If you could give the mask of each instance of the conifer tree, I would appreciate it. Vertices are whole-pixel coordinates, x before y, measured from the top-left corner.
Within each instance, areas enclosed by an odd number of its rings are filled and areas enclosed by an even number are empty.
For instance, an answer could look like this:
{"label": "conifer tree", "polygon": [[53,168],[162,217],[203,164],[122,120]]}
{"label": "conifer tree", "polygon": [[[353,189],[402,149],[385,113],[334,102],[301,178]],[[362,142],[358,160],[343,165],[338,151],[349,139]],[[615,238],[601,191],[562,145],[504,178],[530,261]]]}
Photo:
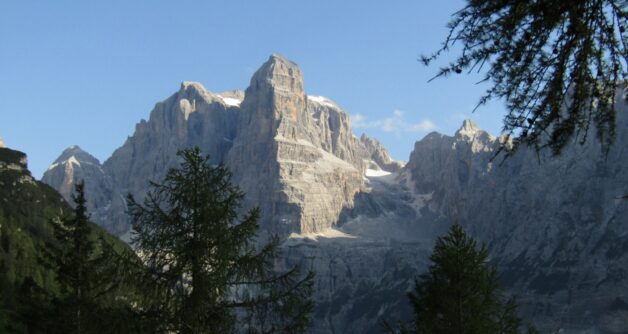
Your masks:
{"label": "conifer tree", "polygon": [[84,182],[80,181],[75,187],[76,193],[72,196],[75,206],[72,216],[59,219],[54,224],[54,234],[58,242],[59,249],[56,255],[57,277],[63,297],[61,302],[64,315],[58,320],[65,321],[66,328],[73,333],[82,333],[86,332],[85,328],[88,324],[89,311],[93,308],[92,301],[94,290],[95,268],[92,260],[94,253],[94,247],[90,236],[91,232],[84,193]]}
{"label": "conifer tree", "polygon": [[430,259],[432,263],[427,273],[420,276],[416,281],[415,290],[408,295],[415,312],[415,333],[428,334],[511,334],[519,333],[521,319],[516,316],[517,305],[514,299],[504,301],[497,279],[496,269],[488,263],[488,251],[484,245],[478,247],[477,242],[466,234],[460,225],[455,224],[450,229],[448,234],[438,238]]}
{"label": "conifer tree", "polygon": [[557,155],[574,138],[584,144],[593,127],[604,151],[608,151],[615,138],[615,104],[617,90],[627,78],[628,46],[628,12],[625,0],[538,0],[530,1],[508,0],[467,0],[466,6],[454,14],[448,26],[450,31],[441,49],[429,56],[420,57],[423,63],[428,65],[458,44],[462,48],[455,60],[438,71],[436,77],[487,68],[483,81],[493,82],[477,105],[479,106],[495,98],[502,99],[507,103],[508,112],[504,119],[504,131],[512,136],[515,150],[522,142],[539,149],[548,147]]}
{"label": "conifer tree", "polygon": [[[48,255],[57,274],[57,279],[60,289],[60,296],[53,297],[52,304],[55,311],[47,311],[51,327],[45,329],[49,333],[78,333],[140,332],[146,328],[133,307],[141,299],[134,288],[129,273],[141,272],[141,264],[130,249],[122,249],[116,250],[112,244],[96,232],[97,227],[91,223],[87,212],[83,181],[76,184],[73,199],[75,205],[72,215],[53,221],[54,235],[57,242],[51,248]],[[43,305],[29,305],[35,309],[41,309]]]}
{"label": "conifer tree", "polygon": [[[256,207],[241,217],[239,211],[244,194],[230,182],[231,173],[222,165],[212,167],[197,147],[177,152],[182,159],[180,167],[169,170],[162,184],[153,183],[142,206],[131,195],[128,202],[134,230],[133,243],[151,273],[146,281],[156,295],[154,299],[157,303],[151,307],[163,322],[162,330],[183,333],[231,333],[236,331],[254,333],[301,333],[307,328],[312,305],[310,298],[313,284],[313,274],[309,273],[303,278],[296,267],[284,273],[275,273],[274,262],[279,252],[279,241],[275,237],[258,252],[255,241],[260,213]],[[152,288],[154,282],[158,289]]]}

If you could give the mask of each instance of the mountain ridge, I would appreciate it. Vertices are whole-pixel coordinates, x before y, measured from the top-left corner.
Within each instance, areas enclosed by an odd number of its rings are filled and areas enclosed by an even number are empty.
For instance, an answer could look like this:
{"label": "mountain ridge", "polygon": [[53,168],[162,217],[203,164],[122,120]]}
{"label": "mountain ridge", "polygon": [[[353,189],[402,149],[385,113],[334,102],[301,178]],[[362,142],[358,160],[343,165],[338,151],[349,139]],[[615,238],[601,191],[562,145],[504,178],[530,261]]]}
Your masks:
{"label": "mountain ridge", "polygon": [[[181,83],[179,90],[165,100],[156,104],[148,120],[141,120],[136,126],[135,133],[101,165],[92,161],[96,169],[90,172],[90,179],[97,181],[86,185],[86,192],[105,194],[95,201],[90,209],[96,221],[115,234],[128,236],[129,226],[126,217],[126,194],[131,193],[138,198],[142,199],[148,186],[147,178],[153,181],[161,180],[168,169],[178,163],[175,157],[176,150],[191,146],[198,146],[211,157],[213,163],[224,162],[233,172],[234,180],[246,194],[245,206],[261,206],[263,224],[274,233],[286,236],[294,232],[315,232],[331,227],[344,206],[350,206],[352,197],[363,184],[363,172],[371,161],[373,154],[390,157],[385,148],[380,145],[368,151],[350,129],[350,119],[347,113],[327,98],[308,96],[304,90],[302,73],[296,64],[278,55],[272,55],[253,75],[249,86],[245,91],[209,92],[201,83],[188,81]],[[46,172],[43,179],[66,194],[72,183],[77,181],[85,172],[74,163],[71,173],[54,164]],[[317,179],[321,185],[316,188],[302,182],[303,178]],[[67,160],[67,153],[60,156],[55,163]],[[387,160],[388,165],[380,167],[384,169],[397,165]],[[333,194],[323,196],[332,190]]]}
{"label": "mountain ridge", "polygon": [[[628,301],[628,287],[620,278],[628,276],[628,234],[628,203],[618,200],[628,182],[628,159],[623,148],[628,141],[628,110],[624,99],[617,99],[617,143],[603,160],[594,140],[583,146],[574,143],[558,158],[525,147],[501,163],[492,161],[506,137],[495,137],[467,119],[453,135],[431,132],[416,142],[406,165],[393,161],[383,145],[365,135],[360,139],[353,135],[348,114],[329,98],[306,95],[301,71],[295,63],[274,55],[255,73],[245,92],[210,94],[201,84],[187,83],[151,111],[149,120],[138,123],[135,133],[102,164],[103,175],[92,173],[92,192],[103,194],[89,210],[104,227],[123,237],[128,234],[125,197],[129,192],[141,200],[149,180],[160,181],[169,167],[177,166],[176,150],[196,145],[216,163],[223,162],[233,171],[233,179],[247,195],[244,207],[261,206],[263,231],[283,235],[286,253],[280,266],[298,264],[317,271],[316,309],[313,333],[344,332],[372,332],[379,320],[409,316],[409,306],[399,300],[412,287],[414,276],[425,270],[432,241],[453,223],[459,222],[475,237],[489,246],[492,261],[498,266],[509,294],[520,295],[522,314],[543,330],[565,329],[568,334],[584,332],[619,333],[628,326],[628,310],[614,308],[615,300]],[[238,100],[226,104],[224,97]]]}

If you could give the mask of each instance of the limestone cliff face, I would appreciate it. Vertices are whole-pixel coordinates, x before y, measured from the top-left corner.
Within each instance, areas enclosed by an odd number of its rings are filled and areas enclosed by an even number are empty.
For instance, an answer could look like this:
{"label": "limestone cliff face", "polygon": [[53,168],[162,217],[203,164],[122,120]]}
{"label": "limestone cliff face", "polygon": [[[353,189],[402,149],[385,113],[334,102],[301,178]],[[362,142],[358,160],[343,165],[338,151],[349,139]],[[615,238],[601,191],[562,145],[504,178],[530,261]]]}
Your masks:
{"label": "limestone cliff face", "polygon": [[120,236],[128,232],[125,197],[129,192],[141,200],[148,188],[148,181],[160,181],[170,167],[177,166],[176,150],[196,145],[212,157],[212,163],[224,162],[233,171],[233,180],[247,193],[245,209],[257,204],[262,208],[264,230],[291,236],[284,241],[285,254],[279,265],[299,264],[317,271],[315,325],[313,333],[378,331],[379,319],[395,321],[408,312],[403,293],[412,287],[413,277],[425,270],[433,242],[453,222],[461,222],[472,235],[488,244],[508,291],[518,295],[524,317],[545,330],[563,328],[568,332],[624,333],[628,325],[628,200],[622,199],[628,192],[628,108],[623,97],[617,101],[617,141],[607,156],[602,156],[595,140],[584,146],[572,145],[558,158],[523,149],[502,163],[500,157],[492,161],[503,138],[493,137],[467,120],[453,136],[432,133],[417,142],[406,166],[393,161],[380,143],[364,135],[360,140],[352,135],[348,115],[330,99],[305,94],[302,73],[296,64],[274,54],[255,74],[245,92],[210,93],[199,83],[184,82],[177,93],[156,105],[147,121],[141,120],[132,136],[103,164],[75,148],[66,150],[45,175],[44,180],[68,197],[74,183],[84,177],[91,212],[96,222]]}
{"label": "limestone cliff face", "polygon": [[[357,143],[345,140],[352,135],[348,127],[348,117],[341,110],[335,110],[336,115],[342,112],[345,124],[341,125],[339,121],[334,125],[336,129],[345,128],[345,138],[326,136],[320,121],[321,113],[326,111],[307,106],[311,104],[304,91],[302,74],[297,65],[274,54],[254,75],[246,92],[238,127],[238,134],[228,155],[227,164],[234,173],[234,179],[246,193],[248,203],[259,205],[262,210],[263,224],[273,232],[286,235],[292,232],[315,232],[328,228],[337,222],[338,216],[343,207],[351,205],[354,193],[358,191],[362,183],[362,169],[361,160],[347,148]],[[326,127],[331,122],[324,122]]]}
{"label": "limestone cliff face", "polygon": [[607,156],[602,155],[597,141],[589,141],[584,147],[574,143],[559,156],[553,157],[546,152],[539,154],[530,149],[523,149],[504,161],[499,157],[492,163],[489,159],[494,156],[499,140],[478,129],[467,121],[454,137],[433,133],[418,142],[403,173],[410,174],[416,194],[430,194],[425,209],[444,217],[451,222],[457,221],[464,225],[470,233],[490,245],[493,260],[500,266],[504,283],[511,292],[518,294],[524,314],[546,330],[560,328],[570,331],[598,330],[605,333],[622,333],[628,328],[628,308],[624,307],[628,298],[628,240],[625,232],[628,228],[628,201],[620,198],[628,192],[628,156],[625,151],[628,140],[628,109],[623,98],[617,100],[617,141]]}
{"label": "limestone cliff face", "polygon": [[489,161],[494,155],[499,146],[498,139],[480,129],[471,120],[465,120],[460,128],[453,137],[432,132],[416,143],[413,151],[403,171],[409,178],[415,193],[429,197],[428,205],[430,211],[454,218],[458,216],[464,196],[468,190],[472,190],[479,178],[485,177],[493,169],[493,164]]}
{"label": "limestone cliff face", "polygon": [[[179,164],[175,153],[184,147],[199,146],[205,154],[210,154],[212,163],[224,162],[233,173],[233,179],[246,194],[245,207],[258,206],[262,209],[262,225],[270,231],[286,236],[291,233],[314,232],[323,230],[337,223],[341,210],[352,205],[353,196],[363,184],[363,173],[368,154],[361,143],[352,135],[348,115],[332,102],[322,103],[319,97],[309,99],[303,88],[303,75],[296,64],[278,55],[273,55],[254,75],[246,92],[232,91],[217,94],[209,92],[200,83],[184,82],[176,93],[164,101],[156,104],[148,120],[138,123],[134,134],[101,165],[103,175],[93,175],[102,186],[87,187],[88,196],[93,193],[93,210],[95,220],[117,235],[123,235],[129,231],[129,223],[126,213],[126,195],[130,193],[140,200],[145,196],[150,181],[161,181],[168,169]],[[67,195],[78,178],[72,163],[64,164],[72,168],[54,168],[44,180]]]}
{"label": "limestone cliff face", "polygon": [[177,93],[164,101],[156,104],[147,122],[143,120],[137,124],[135,132],[103,165],[106,174],[110,176],[115,186],[109,203],[103,203],[99,206],[106,209],[106,215],[101,222],[105,227],[116,226],[113,232],[121,235],[128,231],[128,218],[126,214],[126,195],[130,193],[141,200],[148,189],[149,181],[161,181],[168,170],[178,164],[176,153],[180,149],[191,146],[201,146],[203,151],[211,156],[212,164],[223,161],[226,153],[231,146],[235,133],[240,100],[236,94],[231,97],[210,93],[201,84],[193,82],[184,82]]}
{"label": "limestone cliff face", "polygon": [[404,163],[400,161],[396,161],[392,159],[387,149],[377,140],[369,137],[365,134],[361,134],[360,141],[363,145],[367,151],[370,158],[376,165],[380,167],[384,170],[390,172],[396,172],[400,170],[404,165]]}

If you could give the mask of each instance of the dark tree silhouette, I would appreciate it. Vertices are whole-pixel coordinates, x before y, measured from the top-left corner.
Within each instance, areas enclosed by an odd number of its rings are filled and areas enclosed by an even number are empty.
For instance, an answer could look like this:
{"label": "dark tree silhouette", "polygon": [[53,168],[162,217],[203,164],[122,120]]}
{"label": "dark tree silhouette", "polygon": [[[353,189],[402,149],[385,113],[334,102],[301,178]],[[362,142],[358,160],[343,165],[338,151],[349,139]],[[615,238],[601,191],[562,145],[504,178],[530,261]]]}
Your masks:
{"label": "dark tree silhouette", "polygon": [[168,171],[163,184],[153,184],[142,206],[129,195],[129,205],[134,231],[133,243],[151,272],[148,282],[157,282],[161,296],[154,298],[159,304],[153,307],[163,322],[165,331],[175,331],[181,333],[231,333],[235,331],[245,331],[251,333],[267,333],[271,332],[302,333],[309,324],[309,314],[313,307],[310,299],[313,283],[313,272],[302,278],[297,267],[284,273],[275,273],[274,262],[279,253],[279,241],[275,237],[258,252],[254,243],[258,227],[259,210],[255,207],[240,219],[238,212],[244,194],[230,181],[231,173],[223,166],[211,166],[198,148],[181,150],[178,154],[182,159],[181,166]]}
{"label": "dark tree silhouette", "polygon": [[54,234],[60,246],[59,250],[56,255],[57,277],[62,292],[64,296],[61,302],[64,316],[58,320],[67,322],[68,330],[74,333],[82,333],[86,332],[85,328],[88,323],[88,314],[94,297],[95,285],[95,268],[93,259],[94,247],[90,237],[91,233],[84,192],[84,182],[80,181],[75,187],[76,192],[72,197],[75,204],[75,208],[72,216],[63,218],[54,222]]}
{"label": "dark tree silhouette", "polygon": [[467,235],[459,224],[454,224],[448,234],[438,238],[432,254],[430,258],[432,262],[428,272],[420,276],[416,281],[415,290],[408,295],[415,311],[414,332],[424,334],[466,334],[519,333],[521,322],[516,313],[517,305],[514,299],[504,300],[498,282],[495,268],[488,264],[488,251],[484,245],[478,246],[476,241]]}
{"label": "dark tree silhouette", "polygon": [[132,251],[126,247],[115,248],[111,241],[106,240],[104,230],[99,234],[96,226],[91,223],[87,212],[83,181],[76,184],[73,199],[75,206],[72,215],[53,221],[54,234],[56,241],[56,245],[50,245],[48,255],[55,269],[61,294],[52,298],[52,310],[44,310],[44,304],[29,296],[29,301],[23,304],[29,304],[32,310],[41,309],[49,319],[49,327],[44,330],[49,333],[96,333],[152,331],[154,327],[144,323],[134,306],[143,300],[133,285],[134,278],[128,274],[141,272],[142,264]]}

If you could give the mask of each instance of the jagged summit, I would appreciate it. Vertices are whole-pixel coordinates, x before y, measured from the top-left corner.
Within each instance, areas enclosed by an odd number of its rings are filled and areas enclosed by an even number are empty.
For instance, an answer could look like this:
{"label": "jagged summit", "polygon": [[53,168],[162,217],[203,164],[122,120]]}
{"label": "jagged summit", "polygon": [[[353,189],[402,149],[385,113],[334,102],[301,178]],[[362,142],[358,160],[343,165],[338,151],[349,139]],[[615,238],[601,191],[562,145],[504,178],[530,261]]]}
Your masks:
{"label": "jagged summit", "polygon": [[471,136],[475,134],[480,131],[483,131],[476,123],[469,119],[465,119],[463,122],[461,127],[457,130],[456,135],[460,134],[461,135],[467,135]]}
{"label": "jagged summit", "polygon": [[269,58],[255,73],[251,80],[251,88],[258,89],[268,86],[275,90],[282,90],[289,91],[298,95],[303,93],[303,75],[297,64],[277,54],[273,54]]}
{"label": "jagged summit", "polygon": [[214,93],[206,89],[202,83],[193,81],[183,81],[177,94],[177,98],[179,99],[180,107],[184,113],[186,121],[188,118],[189,114],[197,110],[196,102],[203,102],[206,104],[210,104],[214,102],[218,102],[223,104],[227,107],[239,107],[244,97],[244,92],[237,90],[232,90],[219,93]]}
{"label": "jagged summit", "polygon": [[93,164],[100,165],[99,160],[87,152],[83,150],[77,145],[71,145],[62,152],[60,156],[56,159],[49,169],[58,164],[63,163],[67,161],[73,160],[78,163],[85,162]]}
{"label": "jagged summit", "polygon": [[183,81],[181,84],[180,91],[184,91],[190,89],[194,89],[198,91],[201,91],[206,92],[207,90],[202,84],[202,83],[194,81]]}
{"label": "jagged summit", "polygon": [[298,65],[294,62],[286,58],[282,55],[278,53],[274,53],[272,54],[271,54],[268,61],[270,61],[281,62],[290,64],[295,67],[298,67]]}

